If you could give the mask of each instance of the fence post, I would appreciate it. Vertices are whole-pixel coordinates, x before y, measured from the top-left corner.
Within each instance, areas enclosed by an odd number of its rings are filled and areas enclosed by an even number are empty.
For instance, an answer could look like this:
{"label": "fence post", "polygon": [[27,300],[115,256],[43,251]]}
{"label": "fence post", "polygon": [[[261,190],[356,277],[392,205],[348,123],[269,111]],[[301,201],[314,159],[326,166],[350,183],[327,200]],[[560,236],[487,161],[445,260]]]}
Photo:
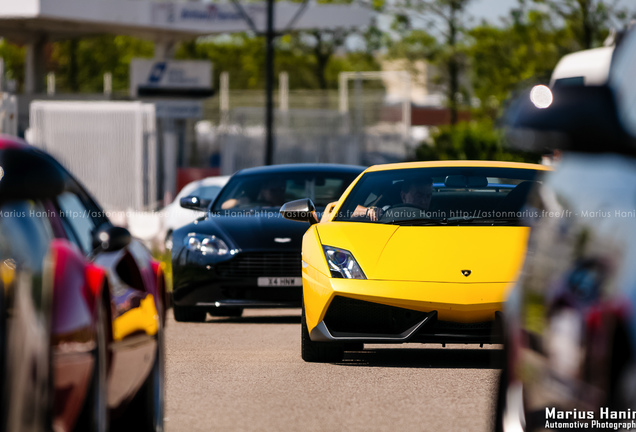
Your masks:
{"label": "fence post", "polygon": [[220,110],[222,114],[228,112],[230,108],[229,95],[229,72],[225,71],[220,74]]}
{"label": "fence post", "polygon": [[51,72],[47,74],[47,95],[51,96],[56,94],[56,80],[55,73]]}
{"label": "fence post", "polygon": [[110,72],[106,72],[103,77],[103,81],[104,81],[103,85],[104,95],[109,98],[111,97],[112,93],[112,73]]}
{"label": "fence post", "polygon": [[279,75],[279,88],[280,110],[282,112],[287,112],[289,109],[289,77],[287,72],[281,72]]}
{"label": "fence post", "polygon": [[[281,118],[282,124],[285,128],[289,128],[289,77],[288,73],[284,71],[279,74],[279,89],[280,111]],[[282,137],[279,137],[280,140]]]}
{"label": "fence post", "polygon": [[411,78],[409,73],[405,71],[402,73],[403,81],[404,92],[402,106],[403,110],[403,131],[405,143],[407,147],[407,153],[410,149],[411,139],[411,93]]}

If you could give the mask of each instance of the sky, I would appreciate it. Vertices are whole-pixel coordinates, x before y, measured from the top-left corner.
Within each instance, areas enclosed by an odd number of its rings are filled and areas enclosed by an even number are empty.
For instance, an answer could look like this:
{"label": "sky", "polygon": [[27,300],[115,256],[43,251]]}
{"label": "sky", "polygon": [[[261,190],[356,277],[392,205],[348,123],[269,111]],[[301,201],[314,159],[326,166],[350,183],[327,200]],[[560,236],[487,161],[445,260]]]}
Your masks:
{"label": "sky", "polygon": [[[497,24],[499,18],[507,16],[510,10],[518,5],[518,0],[473,0],[469,5],[468,10],[470,15],[474,16],[478,20],[485,19],[493,24]],[[621,7],[626,7],[633,12],[636,12],[636,0],[619,0],[618,3]]]}

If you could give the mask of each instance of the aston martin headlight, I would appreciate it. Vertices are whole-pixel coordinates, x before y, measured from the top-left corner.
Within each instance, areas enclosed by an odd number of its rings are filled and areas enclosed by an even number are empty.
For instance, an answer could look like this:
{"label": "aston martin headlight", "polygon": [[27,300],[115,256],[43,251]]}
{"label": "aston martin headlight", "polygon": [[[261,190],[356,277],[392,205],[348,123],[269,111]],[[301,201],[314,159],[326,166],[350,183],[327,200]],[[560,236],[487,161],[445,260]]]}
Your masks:
{"label": "aston martin headlight", "polygon": [[332,277],[336,278],[357,279],[366,279],[365,275],[353,256],[349,251],[329,246],[323,246],[323,248]]}
{"label": "aston martin headlight", "polygon": [[227,255],[230,251],[226,243],[222,240],[213,235],[207,235],[191,233],[184,238],[184,245],[191,251],[197,251],[205,255],[216,255],[220,256]]}

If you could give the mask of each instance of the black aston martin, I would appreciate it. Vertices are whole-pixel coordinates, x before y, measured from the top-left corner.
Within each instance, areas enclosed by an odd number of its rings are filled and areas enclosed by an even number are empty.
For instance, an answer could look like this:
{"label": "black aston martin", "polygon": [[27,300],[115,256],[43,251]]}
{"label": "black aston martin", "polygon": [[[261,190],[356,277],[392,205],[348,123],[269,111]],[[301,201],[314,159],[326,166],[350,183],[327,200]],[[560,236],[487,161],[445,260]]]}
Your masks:
{"label": "black aston martin", "polygon": [[357,166],[328,164],[292,164],[245,169],[234,174],[215,200],[208,206],[196,196],[182,198],[181,205],[186,208],[208,211],[206,216],[174,231],[172,252],[174,317],[178,321],[203,322],[207,313],[216,316],[240,316],[245,308],[300,307],[302,291],[301,264],[301,248],[302,236],[309,226],[284,219],[279,215],[279,209],[285,202],[308,197],[315,203],[317,212],[322,212],[329,202],[337,201],[349,185],[365,168]]}

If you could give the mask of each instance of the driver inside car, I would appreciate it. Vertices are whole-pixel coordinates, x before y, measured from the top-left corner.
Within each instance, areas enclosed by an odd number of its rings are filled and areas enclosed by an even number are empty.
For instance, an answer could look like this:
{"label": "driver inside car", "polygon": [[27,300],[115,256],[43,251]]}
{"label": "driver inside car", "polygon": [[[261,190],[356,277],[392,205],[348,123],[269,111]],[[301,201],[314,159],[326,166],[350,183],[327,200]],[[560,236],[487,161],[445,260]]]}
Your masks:
{"label": "driver inside car", "polygon": [[413,178],[404,180],[400,190],[400,195],[401,203],[379,207],[369,206],[371,207],[358,206],[353,216],[365,217],[374,222],[380,220],[383,216],[389,212],[398,213],[400,218],[406,216],[417,217],[421,212],[429,209],[433,191],[433,183],[431,177]]}
{"label": "driver inside car", "polygon": [[285,203],[286,199],[285,195],[286,191],[286,183],[284,179],[277,177],[273,177],[268,179],[262,184],[255,197],[251,200],[247,195],[236,198],[231,198],[224,202],[221,207],[223,210],[251,204],[258,204],[264,207],[280,207]]}

